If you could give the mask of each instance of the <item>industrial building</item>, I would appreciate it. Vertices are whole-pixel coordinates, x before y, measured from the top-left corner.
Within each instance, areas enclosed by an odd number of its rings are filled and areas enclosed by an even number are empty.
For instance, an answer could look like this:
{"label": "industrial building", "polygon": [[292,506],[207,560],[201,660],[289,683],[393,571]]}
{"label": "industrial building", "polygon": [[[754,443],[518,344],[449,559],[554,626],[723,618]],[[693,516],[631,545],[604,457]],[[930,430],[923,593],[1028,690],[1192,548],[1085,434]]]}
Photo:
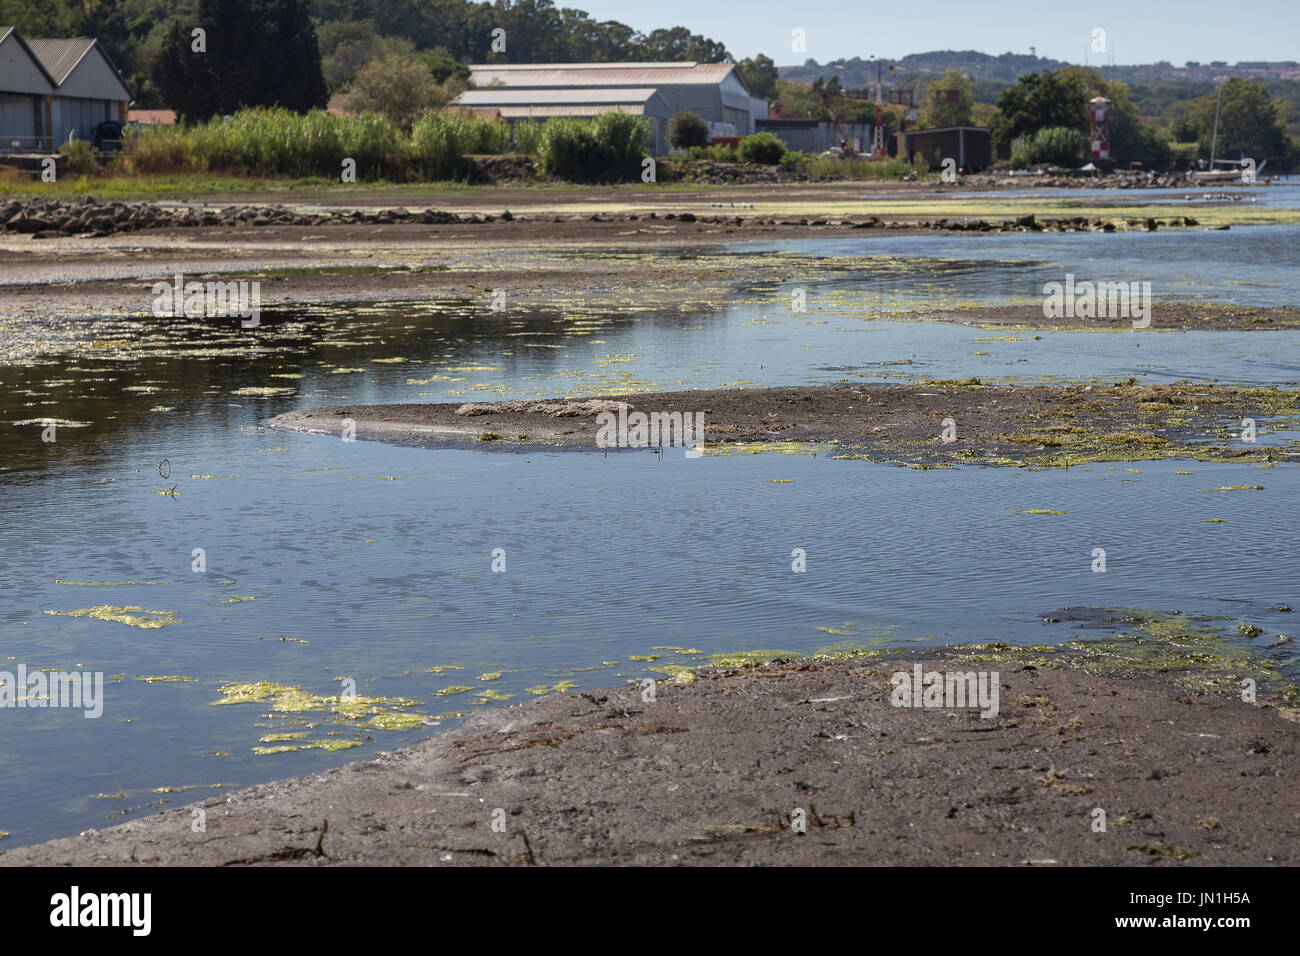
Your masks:
{"label": "industrial building", "polygon": [[780,138],[790,150],[816,154],[844,145],[854,152],[861,153],[870,149],[875,124],[867,123],[841,123],[837,125],[827,121],[782,118],[784,119],[760,119],[756,121],[756,132],[766,131]]}
{"label": "industrial building", "polygon": [[991,165],[994,159],[990,129],[981,127],[959,126],[916,130],[896,133],[897,155],[911,161],[922,157],[933,170],[941,167],[945,159],[951,158],[956,162],[957,168],[970,172],[977,172]]}
{"label": "industrial building", "polygon": [[498,88],[468,90],[456,99],[454,106],[479,112],[491,110],[510,124],[522,120],[544,120],[554,117],[589,117],[603,112],[616,111],[646,118],[650,121],[653,151],[657,154],[667,151],[668,128],[671,112],[664,99],[656,90],[650,88],[546,89]]}
{"label": "industrial building", "polygon": [[[471,81],[475,88],[457,100],[457,105],[472,105],[479,107],[515,104],[478,94],[516,94],[522,91],[564,91],[574,95],[568,102],[551,104],[558,111],[550,115],[587,115],[618,105],[600,101],[616,90],[624,94],[647,91],[657,93],[669,116],[678,111],[695,112],[705,120],[714,138],[744,136],[754,133],[756,120],[767,116],[768,103],[751,96],[735,64],[708,64],[690,61],[682,62],[560,64],[471,64]],[[558,112],[564,106],[572,112]]]}
{"label": "industrial building", "polygon": [[125,120],[132,92],[94,38],[23,39],[13,27],[0,26],[0,153],[49,153],[71,137],[90,140],[96,125],[106,120]]}

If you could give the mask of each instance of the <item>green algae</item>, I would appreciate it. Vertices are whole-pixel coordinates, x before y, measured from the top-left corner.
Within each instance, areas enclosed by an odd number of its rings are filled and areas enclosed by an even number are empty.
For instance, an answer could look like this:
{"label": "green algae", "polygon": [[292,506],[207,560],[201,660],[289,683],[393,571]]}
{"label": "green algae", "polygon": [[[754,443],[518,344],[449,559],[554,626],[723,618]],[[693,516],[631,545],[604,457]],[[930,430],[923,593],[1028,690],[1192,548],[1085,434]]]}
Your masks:
{"label": "green algae", "polygon": [[174,611],[149,610],[138,606],[97,605],[90,607],[70,611],[44,610],[45,615],[85,618],[102,621],[119,623],[143,629],[156,629],[181,622]]}

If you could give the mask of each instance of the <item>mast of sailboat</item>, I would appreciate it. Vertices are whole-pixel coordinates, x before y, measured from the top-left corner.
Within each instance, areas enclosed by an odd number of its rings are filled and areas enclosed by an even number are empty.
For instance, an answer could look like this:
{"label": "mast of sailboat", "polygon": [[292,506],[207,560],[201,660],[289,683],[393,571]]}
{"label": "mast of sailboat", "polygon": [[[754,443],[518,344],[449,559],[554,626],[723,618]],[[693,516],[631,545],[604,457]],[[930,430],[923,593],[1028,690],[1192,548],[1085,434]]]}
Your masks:
{"label": "mast of sailboat", "polygon": [[1217,133],[1219,122],[1223,85],[1221,84],[1218,91],[1218,96],[1216,102],[1216,108],[1214,128],[1212,140],[1212,147],[1210,165],[1210,169],[1214,170],[1217,144]]}

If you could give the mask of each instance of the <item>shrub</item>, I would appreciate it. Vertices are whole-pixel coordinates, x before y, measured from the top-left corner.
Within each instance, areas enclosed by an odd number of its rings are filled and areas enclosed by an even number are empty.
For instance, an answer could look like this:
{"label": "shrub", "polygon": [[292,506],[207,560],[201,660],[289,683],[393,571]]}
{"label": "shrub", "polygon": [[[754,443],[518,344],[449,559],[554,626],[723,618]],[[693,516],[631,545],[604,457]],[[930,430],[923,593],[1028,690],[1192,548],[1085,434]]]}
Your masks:
{"label": "shrub", "polygon": [[747,162],[774,165],[780,162],[787,149],[783,141],[771,133],[765,131],[741,139],[737,151],[741,160]]}
{"label": "shrub", "polygon": [[722,162],[738,162],[739,158],[735,148],[727,145],[692,146],[688,151],[689,158],[695,160],[704,159]]}
{"label": "shrub", "polygon": [[538,151],[543,123],[533,120],[524,120],[515,123],[512,130],[515,150],[519,154],[536,155]]}
{"label": "shrub", "polygon": [[439,115],[428,113],[416,120],[411,129],[407,155],[414,169],[428,179],[450,179],[456,172],[464,155],[477,153],[499,153],[505,151],[509,138],[509,130],[506,124],[460,114]]}
{"label": "shrub", "polygon": [[66,142],[59,147],[59,153],[66,158],[65,170],[76,174],[85,175],[93,172],[95,165],[95,158],[94,149],[88,140],[73,139]]}
{"label": "shrub", "polygon": [[681,149],[689,149],[693,147],[709,147],[710,137],[707,123],[699,114],[688,111],[678,111],[673,116],[670,123],[669,141],[671,146]]}
{"label": "shrub", "polygon": [[650,136],[648,123],[644,119],[615,111],[600,114],[590,121],[568,118],[551,118],[542,128],[537,151],[544,170],[549,174],[577,180],[619,180],[629,178],[638,173],[641,160],[646,154]]}
{"label": "shrub", "polygon": [[358,179],[373,179],[385,176],[396,177],[402,168],[403,139],[397,126],[387,117],[372,113],[363,113],[358,116],[341,121],[339,131],[340,147],[342,156],[356,160]]}
{"label": "shrub", "polygon": [[1077,130],[1069,127],[1051,127],[1037,130],[1031,137],[1026,134],[1016,138],[1012,143],[1010,159],[1012,166],[1018,168],[1033,165],[1048,165],[1071,166],[1077,163],[1081,152],[1082,136]]}

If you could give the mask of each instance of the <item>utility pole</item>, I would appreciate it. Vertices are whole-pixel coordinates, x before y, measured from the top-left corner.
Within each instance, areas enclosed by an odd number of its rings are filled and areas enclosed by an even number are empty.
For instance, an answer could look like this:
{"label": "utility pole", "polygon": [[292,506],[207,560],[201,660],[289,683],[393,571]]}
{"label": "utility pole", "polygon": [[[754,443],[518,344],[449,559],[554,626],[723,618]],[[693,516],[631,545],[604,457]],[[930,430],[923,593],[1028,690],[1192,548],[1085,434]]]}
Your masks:
{"label": "utility pole", "polygon": [[884,155],[883,118],[884,120],[882,85],[882,62],[877,58],[877,81],[875,89],[875,101],[876,105],[872,152],[873,158],[880,159]]}

